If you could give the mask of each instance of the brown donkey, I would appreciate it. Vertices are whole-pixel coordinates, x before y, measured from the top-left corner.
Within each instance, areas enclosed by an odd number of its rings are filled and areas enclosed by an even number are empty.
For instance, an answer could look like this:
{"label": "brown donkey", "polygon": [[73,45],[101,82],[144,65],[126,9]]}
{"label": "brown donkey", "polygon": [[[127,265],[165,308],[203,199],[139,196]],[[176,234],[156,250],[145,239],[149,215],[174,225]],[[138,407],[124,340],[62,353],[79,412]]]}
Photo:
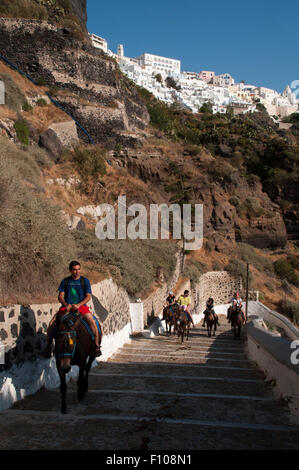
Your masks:
{"label": "brown donkey", "polygon": [[[60,380],[61,402],[61,413],[67,414],[66,399],[66,393],[67,389],[66,380],[66,374],[71,370],[71,366],[75,365],[79,366],[79,375],[77,383],[78,389],[77,395],[79,402],[83,399],[85,394],[88,390],[88,376],[92,363],[95,358],[95,345],[90,334],[84,325],[84,319],[77,313],[71,312],[62,316],[57,313],[56,322],[55,347],[56,365]],[[102,331],[99,331],[99,343],[101,345]]]}
{"label": "brown donkey", "polygon": [[163,316],[162,320],[166,321],[165,322],[166,328],[166,336],[171,335],[171,327],[174,326],[174,332],[175,334],[176,324],[176,315],[178,311],[178,306],[177,304],[175,305],[169,305],[163,308]]}
{"label": "brown donkey", "polygon": [[212,331],[213,325],[214,327],[214,331],[213,335],[214,337],[217,329],[217,321],[215,318],[212,310],[207,309],[204,313],[206,315],[205,319],[207,326],[207,328],[208,336],[211,337]]}
{"label": "brown donkey", "polygon": [[188,314],[184,309],[180,308],[179,308],[176,315],[176,326],[178,330],[178,337],[182,336],[181,337],[181,342],[182,344],[184,340],[184,336],[186,336],[186,341],[188,341],[189,336],[189,332],[191,324],[191,319]]}
{"label": "brown donkey", "polygon": [[234,333],[234,340],[242,338],[241,337],[241,331],[242,325],[246,324],[245,323],[245,320],[244,315],[240,306],[236,306],[235,308],[231,310],[230,318],[232,329],[233,327]]}

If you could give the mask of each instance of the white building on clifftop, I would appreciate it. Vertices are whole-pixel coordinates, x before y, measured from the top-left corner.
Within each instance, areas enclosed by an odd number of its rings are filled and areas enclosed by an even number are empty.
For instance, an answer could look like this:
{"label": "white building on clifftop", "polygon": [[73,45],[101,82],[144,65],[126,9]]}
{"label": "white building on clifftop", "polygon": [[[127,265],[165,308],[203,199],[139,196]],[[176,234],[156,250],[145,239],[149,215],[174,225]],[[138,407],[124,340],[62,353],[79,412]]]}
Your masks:
{"label": "white building on clifftop", "polygon": [[158,74],[158,73],[170,75],[179,75],[181,72],[181,64],[180,60],[173,59],[148,53],[145,53],[135,58],[138,62],[140,66],[149,67]]}
{"label": "white building on clifftop", "polygon": [[94,34],[89,34],[89,36],[92,42],[93,47],[103,50],[106,54],[108,51],[108,45],[107,41],[103,38]]}

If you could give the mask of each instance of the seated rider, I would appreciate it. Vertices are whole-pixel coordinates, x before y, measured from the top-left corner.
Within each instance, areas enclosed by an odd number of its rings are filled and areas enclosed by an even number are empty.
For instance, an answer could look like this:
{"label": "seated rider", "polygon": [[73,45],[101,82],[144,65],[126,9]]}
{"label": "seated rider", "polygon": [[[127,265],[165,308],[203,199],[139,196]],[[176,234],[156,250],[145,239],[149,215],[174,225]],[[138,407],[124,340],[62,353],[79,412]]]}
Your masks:
{"label": "seated rider", "polygon": [[228,323],[230,323],[230,319],[231,311],[233,311],[235,307],[236,303],[237,294],[236,291],[233,295],[233,296],[230,301],[231,304],[227,311],[227,315]]}
{"label": "seated rider", "polygon": [[176,300],[175,297],[175,296],[172,291],[170,291],[168,296],[166,300],[168,303],[168,305],[170,305],[174,304]]}
{"label": "seated rider", "polygon": [[[241,308],[241,312],[245,323],[246,321],[245,315],[242,308],[242,300],[240,296],[239,292],[235,292],[233,297],[231,300],[231,307],[230,309],[232,313],[234,311],[236,307],[240,307]],[[229,313],[228,314],[228,322],[229,324],[231,319]]]}
{"label": "seated rider", "polygon": [[183,306],[185,311],[186,311],[189,316],[193,326],[195,328],[194,322],[190,311],[191,303],[191,299],[189,296],[189,291],[187,290],[185,290],[183,295],[181,295],[178,299],[177,303],[181,306]]}
{"label": "seated rider", "polygon": [[204,321],[202,327],[206,326],[205,325],[206,319],[208,314],[211,313],[213,314],[214,320],[216,320],[216,324],[219,326],[220,326],[218,318],[218,315],[215,313],[214,308],[214,302],[213,298],[210,297],[207,301],[206,304],[206,309],[204,312]]}
{"label": "seated rider", "polygon": [[70,276],[61,281],[58,289],[59,293],[58,298],[62,305],[59,311],[54,315],[49,324],[47,332],[47,345],[43,352],[41,353],[43,357],[50,358],[51,354],[52,342],[55,336],[55,328],[54,324],[56,319],[56,314],[64,314],[71,311],[79,311],[91,328],[94,338],[96,348],[95,353],[97,357],[101,355],[101,351],[99,343],[99,335],[97,326],[88,306],[86,304],[91,298],[91,294],[92,294],[90,282],[87,278],[83,278],[80,274],[81,264],[76,261],[72,261],[69,266]]}

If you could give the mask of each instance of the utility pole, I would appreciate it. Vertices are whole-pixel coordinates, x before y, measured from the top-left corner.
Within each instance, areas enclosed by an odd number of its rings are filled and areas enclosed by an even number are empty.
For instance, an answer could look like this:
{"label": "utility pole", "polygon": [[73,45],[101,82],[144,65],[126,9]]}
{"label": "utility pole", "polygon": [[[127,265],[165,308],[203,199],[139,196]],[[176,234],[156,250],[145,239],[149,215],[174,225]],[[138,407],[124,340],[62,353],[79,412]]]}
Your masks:
{"label": "utility pole", "polygon": [[247,261],[247,265],[246,282],[246,312],[245,314],[246,320],[247,322],[248,314],[248,294],[249,278],[249,264]]}

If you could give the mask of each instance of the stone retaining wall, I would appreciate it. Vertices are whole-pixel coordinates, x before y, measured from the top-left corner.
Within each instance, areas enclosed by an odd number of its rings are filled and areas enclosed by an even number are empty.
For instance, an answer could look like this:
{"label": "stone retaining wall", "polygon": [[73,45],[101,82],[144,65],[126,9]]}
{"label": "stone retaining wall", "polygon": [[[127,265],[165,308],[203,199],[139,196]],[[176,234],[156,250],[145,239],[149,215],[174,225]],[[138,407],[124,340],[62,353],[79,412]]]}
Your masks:
{"label": "stone retaining wall", "polygon": [[[54,304],[48,304],[24,306],[17,305],[0,308],[0,340],[5,344],[5,368],[9,368],[14,364],[18,364],[37,359],[39,352],[45,347],[47,327],[52,317],[59,308],[59,303]],[[143,299],[144,327],[149,323],[151,318],[161,316],[168,292],[172,289],[177,297],[186,289],[190,290],[192,301],[192,310],[194,314],[199,314],[204,310],[207,297],[213,297],[215,304],[228,304],[233,292],[241,288],[241,282],[226,272],[209,272],[201,276],[197,285],[191,285],[188,279],[180,279],[182,268],[182,252],[178,252],[176,268],[172,278],[169,282],[162,280],[160,286],[147,297]],[[92,299],[90,303],[91,309],[99,320],[103,328],[104,337],[113,335],[130,325],[130,297],[124,289],[118,286],[110,279],[106,279],[92,286]]]}
{"label": "stone retaining wall", "polygon": [[[248,350],[250,358],[264,371],[268,380],[274,380],[276,393],[288,400],[288,404],[291,410],[297,415],[299,415],[299,364],[292,364],[291,355],[294,350],[291,346],[292,342],[291,339],[283,338],[272,333],[262,327],[260,319],[256,319],[249,323],[247,328]],[[297,339],[299,336],[299,332],[297,328]],[[269,314],[270,318],[273,315]]]}
{"label": "stone retaining wall", "polygon": [[214,272],[208,272],[202,275],[193,288],[194,305],[194,313],[202,312],[205,308],[206,302],[209,297],[213,297],[215,305],[220,304],[228,304],[234,292],[240,291],[242,287],[242,283],[240,278],[236,278],[225,271],[216,271]]}
{"label": "stone retaining wall", "polygon": [[[0,307],[0,340],[5,346],[5,368],[10,368],[13,364],[17,365],[24,362],[35,360],[38,356],[39,352],[43,349],[46,343],[46,333],[48,325],[53,315],[58,311],[60,304],[54,304],[30,305],[26,306],[16,305],[4,307]],[[128,294],[123,288],[119,287],[109,278],[92,286],[92,299],[89,304],[92,310],[100,321],[105,336],[112,335],[126,327],[130,322],[130,313],[129,308],[130,300]]]}

